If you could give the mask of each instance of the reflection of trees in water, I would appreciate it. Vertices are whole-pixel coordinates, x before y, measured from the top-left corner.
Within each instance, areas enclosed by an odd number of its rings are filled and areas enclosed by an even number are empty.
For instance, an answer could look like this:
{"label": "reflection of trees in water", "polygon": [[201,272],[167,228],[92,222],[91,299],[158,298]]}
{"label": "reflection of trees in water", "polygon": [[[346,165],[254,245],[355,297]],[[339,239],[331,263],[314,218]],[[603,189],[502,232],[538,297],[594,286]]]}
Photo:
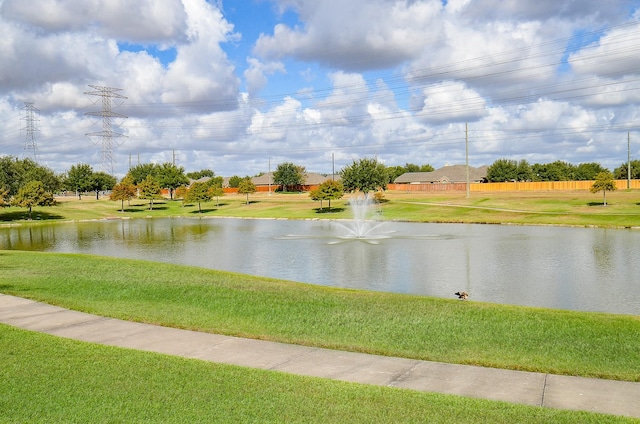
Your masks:
{"label": "reflection of trees in water", "polygon": [[135,220],[141,222],[127,221],[123,221],[117,226],[108,228],[112,233],[114,238],[122,241],[128,245],[152,245],[160,243],[178,244],[197,241],[202,239],[211,232],[220,232],[220,227],[207,223],[199,222],[193,223],[181,221],[176,223],[172,222],[155,222],[152,220]]}
{"label": "reflection of trees in water", "polygon": [[10,228],[6,231],[2,231],[2,242],[1,249],[10,250],[43,251],[51,249],[57,245],[56,233],[51,225],[35,225],[16,228]]}
{"label": "reflection of trees in water", "polygon": [[605,230],[604,236],[595,238],[592,247],[593,257],[598,269],[603,270],[609,269],[613,263],[615,259],[614,257],[615,251],[614,247],[611,242],[608,238]]}

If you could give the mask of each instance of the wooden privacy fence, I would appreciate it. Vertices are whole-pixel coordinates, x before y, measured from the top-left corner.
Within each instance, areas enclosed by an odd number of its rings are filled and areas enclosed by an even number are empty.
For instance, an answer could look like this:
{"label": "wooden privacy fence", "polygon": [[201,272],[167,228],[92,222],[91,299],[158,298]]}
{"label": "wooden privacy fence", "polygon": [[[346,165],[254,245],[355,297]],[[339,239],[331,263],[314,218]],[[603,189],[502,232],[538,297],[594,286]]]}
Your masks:
{"label": "wooden privacy fence", "polygon": [[[495,183],[490,183],[474,184],[470,185],[470,191],[474,191],[478,192],[485,191],[549,191],[589,190],[593,185],[595,181],[551,181],[547,182],[517,182]],[[615,180],[617,189],[627,189],[627,180]],[[630,188],[636,189],[640,188],[640,180],[631,180]]]}
{"label": "wooden privacy fence", "polygon": [[[512,191],[556,191],[589,190],[595,181],[550,181],[548,182],[516,182],[494,183],[471,183],[469,189],[473,192]],[[393,191],[416,192],[461,191],[466,191],[466,183],[434,183],[432,184],[388,184],[387,190]],[[627,180],[615,180],[617,189],[622,190],[627,188]],[[640,189],[640,180],[630,180],[630,188],[635,189]],[[264,193],[269,191],[269,186],[257,186],[255,192]],[[228,194],[235,194],[239,190],[236,188],[224,188],[224,192]],[[306,186],[298,187],[301,191],[306,192],[318,187],[317,186]],[[271,192],[275,192],[279,186],[271,185]]]}
{"label": "wooden privacy fence", "polygon": [[[477,192],[508,191],[559,191],[582,190],[589,190],[595,181],[550,181],[548,182],[515,182],[493,183],[471,183],[469,187],[470,191]],[[388,190],[412,192],[417,191],[431,192],[436,191],[462,191],[466,190],[466,183],[435,183],[433,184],[388,184]],[[627,180],[615,180],[617,189],[627,189]],[[630,188],[635,189],[640,189],[640,180],[630,180]]]}

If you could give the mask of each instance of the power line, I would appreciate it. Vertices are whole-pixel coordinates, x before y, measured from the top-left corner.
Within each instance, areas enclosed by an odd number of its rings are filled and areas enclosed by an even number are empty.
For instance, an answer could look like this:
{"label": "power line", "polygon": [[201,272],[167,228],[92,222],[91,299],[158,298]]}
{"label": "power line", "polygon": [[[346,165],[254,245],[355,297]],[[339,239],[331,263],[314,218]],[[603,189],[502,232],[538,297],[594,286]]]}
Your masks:
{"label": "power line", "polygon": [[26,126],[22,129],[26,131],[25,138],[24,152],[23,157],[31,155],[34,161],[37,161],[37,152],[36,133],[38,130],[36,126],[37,119],[36,114],[39,110],[35,107],[33,102],[24,102],[25,106],[21,109],[25,111],[25,117],[20,119],[26,120]]}
{"label": "power line", "polygon": [[100,136],[102,140],[101,157],[103,170],[111,175],[114,173],[113,142],[113,137],[126,137],[122,134],[114,132],[112,122],[113,118],[127,119],[127,116],[112,111],[112,99],[126,99],[128,98],[116,92],[123,90],[117,88],[92,85],[88,85],[97,91],[84,92],[84,94],[102,97],[102,111],[86,112],[85,115],[91,116],[102,117],[102,125],[103,129],[99,132],[87,133],[85,135],[90,137],[95,136]]}

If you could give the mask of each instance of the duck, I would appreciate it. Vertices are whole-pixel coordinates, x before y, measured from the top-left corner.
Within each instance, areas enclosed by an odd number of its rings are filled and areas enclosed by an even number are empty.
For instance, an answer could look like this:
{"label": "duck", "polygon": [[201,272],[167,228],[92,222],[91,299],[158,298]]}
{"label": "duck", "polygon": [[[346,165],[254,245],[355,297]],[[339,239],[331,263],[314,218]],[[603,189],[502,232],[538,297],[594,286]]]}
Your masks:
{"label": "duck", "polygon": [[460,300],[464,300],[468,299],[469,296],[467,292],[463,291],[458,291],[460,292],[456,292],[455,294]]}

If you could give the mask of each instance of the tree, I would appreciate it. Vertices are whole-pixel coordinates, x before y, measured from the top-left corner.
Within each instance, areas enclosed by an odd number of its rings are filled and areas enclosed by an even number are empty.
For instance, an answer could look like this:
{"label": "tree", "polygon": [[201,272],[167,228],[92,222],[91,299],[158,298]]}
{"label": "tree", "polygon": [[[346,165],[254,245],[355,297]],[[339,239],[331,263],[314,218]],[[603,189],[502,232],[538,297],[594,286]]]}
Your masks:
{"label": "tree", "polygon": [[242,180],[242,178],[236,175],[235,175],[231,177],[230,176],[228,184],[230,188],[238,188]]}
{"label": "tree", "polygon": [[354,160],[352,164],[345,167],[340,171],[341,178],[344,190],[348,192],[361,191],[367,196],[369,191],[386,190],[388,178],[386,169],[383,163],[378,162],[376,158],[364,158],[357,161]]}
{"label": "tree", "polygon": [[[628,179],[628,163],[623,163],[622,165],[614,170],[614,177],[617,179]],[[640,160],[631,160],[630,165],[631,163],[631,179],[640,179]]]}
{"label": "tree", "polygon": [[160,186],[169,190],[170,198],[173,201],[173,193],[176,188],[182,185],[188,184],[189,180],[184,173],[184,168],[176,166],[172,163],[167,162],[157,167],[156,170],[155,175]]}
{"label": "tree", "polygon": [[175,193],[176,199],[182,198],[184,200],[186,196],[188,191],[188,187],[184,185],[181,186],[176,188]]}
{"label": "tree", "polygon": [[43,182],[38,181],[31,181],[21,188],[11,202],[15,206],[28,208],[29,220],[32,220],[32,208],[36,206],[51,206],[55,205],[55,201],[53,195],[45,190]]}
{"label": "tree", "polygon": [[122,182],[113,186],[110,196],[110,201],[121,201],[121,212],[124,212],[124,200],[129,201],[136,197],[136,189],[135,185],[131,184],[129,180],[125,179]]}
{"label": "tree", "polygon": [[218,208],[219,204],[219,198],[220,196],[224,196],[225,193],[222,184],[217,184],[210,186],[209,191],[211,195],[211,196],[216,197],[216,205]]}
{"label": "tree", "polygon": [[246,203],[248,206],[249,202],[249,194],[255,193],[256,192],[256,188],[254,184],[248,176],[240,181],[238,188],[238,193],[241,194],[246,194]]}
{"label": "tree", "polygon": [[320,201],[320,209],[323,210],[322,203],[323,200],[328,200],[328,210],[331,211],[331,200],[336,199],[342,198],[344,194],[344,190],[342,185],[340,182],[332,180],[327,180],[322,183],[315,189],[310,192],[310,196],[313,200]]}
{"label": "tree", "polygon": [[211,179],[215,175],[213,171],[209,169],[205,169],[198,171],[190,172],[186,174],[187,177],[193,180],[197,180],[204,177],[211,177]]}
{"label": "tree", "polygon": [[79,200],[81,200],[82,193],[88,191],[93,190],[93,181],[92,177],[94,172],[90,165],[81,163],[82,164],[72,165],[67,173],[65,181],[65,185],[68,189],[76,192]]}
{"label": "tree", "polygon": [[157,165],[150,163],[148,164],[139,164],[129,169],[127,175],[131,180],[133,184],[137,185],[144,181],[149,175],[156,177]]}
{"label": "tree", "polygon": [[296,165],[290,162],[286,162],[278,165],[276,170],[273,175],[273,180],[275,184],[283,186],[283,191],[289,191],[289,187],[293,187],[303,185],[306,177],[306,171],[304,167]]}
{"label": "tree", "polygon": [[22,187],[27,183],[33,181],[41,181],[46,191],[53,193],[57,191],[61,188],[61,177],[48,168],[40,165],[30,159],[26,158],[21,160],[10,156],[0,157],[0,189],[7,189],[9,197],[14,196],[18,191]]}
{"label": "tree", "polygon": [[592,162],[590,163],[582,163],[575,167],[574,170],[573,180],[582,181],[595,180],[596,176],[601,172],[606,172],[609,171],[598,163]]}
{"label": "tree", "polygon": [[153,200],[159,199],[163,198],[160,193],[162,191],[160,186],[151,175],[147,175],[144,181],[138,184],[139,193],[138,197],[141,199],[149,200],[149,210],[153,210]]}
{"label": "tree", "polygon": [[606,196],[606,191],[615,191],[617,187],[615,181],[611,172],[606,171],[604,172],[600,172],[596,177],[596,179],[590,190],[592,193],[596,193],[603,190],[603,205],[607,207]]}
{"label": "tree", "polygon": [[200,214],[202,212],[201,207],[201,202],[209,202],[212,198],[207,184],[203,182],[194,182],[188,190],[186,195],[183,201],[185,203],[191,203],[195,202],[198,203],[198,210]]}
{"label": "tree", "polygon": [[514,160],[504,159],[499,159],[487,168],[487,181],[492,182],[528,181],[532,179],[532,170],[527,161],[525,159],[518,162]]}
{"label": "tree", "polygon": [[96,193],[96,200],[99,200],[99,191],[105,191],[110,190],[116,185],[117,181],[115,177],[104,172],[101,171],[93,173],[92,178],[92,188]]}
{"label": "tree", "polygon": [[10,202],[9,189],[0,187],[0,207],[10,206]]}

